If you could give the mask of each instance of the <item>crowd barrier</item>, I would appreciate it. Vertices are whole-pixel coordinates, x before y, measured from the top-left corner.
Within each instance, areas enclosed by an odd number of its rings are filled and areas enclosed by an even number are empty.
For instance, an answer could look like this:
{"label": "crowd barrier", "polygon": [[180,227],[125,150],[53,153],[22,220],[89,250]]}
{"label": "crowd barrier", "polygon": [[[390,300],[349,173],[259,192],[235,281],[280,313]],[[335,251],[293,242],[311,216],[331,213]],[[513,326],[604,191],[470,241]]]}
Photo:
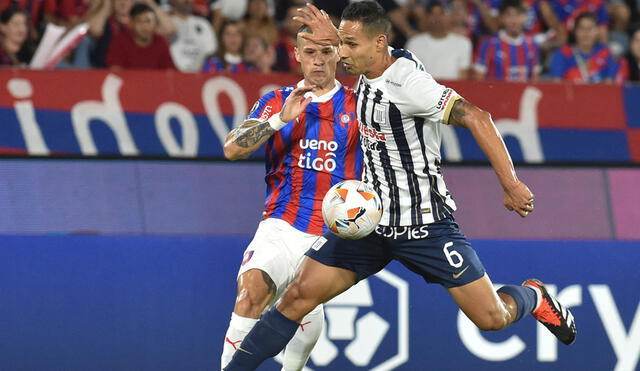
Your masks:
{"label": "crowd barrier", "polygon": [[[156,157],[221,158],[223,140],[231,128],[241,122],[254,102],[263,94],[278,87],[295,83],[300,77],[286,74],[249,74],[227,75],[187,74],[171,71],[120,71],[47,71],[3,70],[0,74],[0,113],[3,123],[0,129],[0,153],[12,155],[56,156],[139,156]],[[503,135],[515,160],[528,163],[636,163],[640,162],[640,87],[612,85],[531,84],[473,82],[450,82],[451,86],[467,99],[492,113],[497,126]],[[483,161],[484,157],[468,131],[458,128],[444,127],[443,132],[443,155],[447,161]],[[347,86],[356,83],[354,77],[339,77]]]}
{"label": "crowd barrier", "polygon": [[[241,254],[250,237],[144,236],[6,236],[0,236],[0,291],[2,298],[0,309],[0,370],[129,371],[217,370],[224,337],[235,295],[234,281]],[[396,263],[325,305],[326,329],[312,355],[307,370],[409,370],[608,370],[631,371],[636,369],[640,355],[640,276],[637,269],[640,253],[637,243],[616,241],[519,241],[471,240],[495,284],[518,283],[533,276],[543,279],[563,303],[571,307],[578,327],[577,342],[571,347],[565,347],[530,317],[501,332],[480,332],[468,321],[441,287],[427,284],[419,277]],[[281,369],[275,361],[270,361],[260,370],[275,371]]]}

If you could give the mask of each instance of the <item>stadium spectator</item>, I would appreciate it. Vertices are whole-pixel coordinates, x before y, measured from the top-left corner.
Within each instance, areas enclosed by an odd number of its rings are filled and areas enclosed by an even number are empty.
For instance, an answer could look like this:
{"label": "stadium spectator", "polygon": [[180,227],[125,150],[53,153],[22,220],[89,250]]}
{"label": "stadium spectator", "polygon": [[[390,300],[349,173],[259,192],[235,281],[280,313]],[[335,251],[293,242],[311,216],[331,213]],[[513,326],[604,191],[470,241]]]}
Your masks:
{"label": "stadium spectator", "polygon": [[630,37],[629,50],[625,57],[622,59],[620,72],[618,76],[618,81],[625,81],[640,82],[640,26],[631,31]]}
{"label": "stadium spectator", "polygon": [[28,14],[23,10],[16,7],[10,7],[0,13],[0,32],[1,36],[0,61],[0,65],[7,66],[24,66],[29,62],[33,54],[33,45],[29,35]]}
{"label": "stadium spectator", "polygon": [[588,12],[580,14],[575,21],[574,35],[576,42],[574,46],[566,45],[562,47],[554,53],[551,60],[550,71],[552,78],[556,81],[564,80],[576,82],[591,83],[612,82],[616,76],[620,65],[614,61],[608,47],[598,42],[599,35],[598,22],[597,16],[594,13]]}
{"label": "stadium spectator", "polygon": [[36,40],[42,34],[45,25],[44,18],[44,13],[52,13],[55,9],[56,3],[52,0],[0,0],[0,12],[11,7],[17,7],[27,12],[31,30],[31,37]]}
{"label": "stadium spectator", "polygon": [[413,52],[424,65],[428,72],[436,79],[468,79],[472,56],[472,47],[471,42],[467,37],[449,32],[451,21],[449,12],[442,3],[436,1],[428,4],[424,16],[424,32],[411,37],[407,42],[406,48]]}
{"label": "stadium spectator", "polygon": [[162,36],[156,33],[158,26],[158,20],[154,11],[151,7],[144,3],[137,3],[131,8],[130,15],[130,32],[120,32],[113,40],[110,45],[106,60],[106,65],[112,68],[139,69],[171,69],[175,68],[169,50],[169,46],[167,40]]}
{"label": "stadium spectator", "polygon": [[[111,43],[119,34],[129,32],[129,26],[131,21],[130,14],[133,4],[133,0],[95,0],[99,5],[94,13],[88,18],[89,31],[93,44],[90,53],[90,59],[92,66],[99,68],[106,68],[106,58]],[[155,13],[160,15],[157,19],[159,24],[157,30],[161,35],[166,36],[175,32],[175,25],[171,19],[165,12],[154,5],[152,9]]]}
{"label": "stadium spectator", "polygon": [[208,20],[192,13],[194,0],[170,0],[172,8],[170,12],[171,18],[176,27],[176,32],[169,37],[171,54],[174,63],[178,69],[184,72],[197,72],[201,71],[207,57],[215,52],[217,48],[217,38]]}
{"label": "stadium spectator", "polygon": [[467,0],[468,14],[468,18],[467,25],[470,38],[476,42],[486,36],[493,35],[499,31],[499,22],[498,17],[500,0]]}
{"label": "stadium spectator", "polygon": [[610,17],[610,24],[608,34],[608,45],[614,57],[619,57],[624,55],[628,51],[629,43],[629,36],[627,32],[629,25],[631,15],[629,6],[621,0],[609,0],[608,5],[608,9]]}
{"label": "stadium spectator", "polygon": [[258,35],[247,37],[247,39],[244,50],[244,59],[255,71],[263,73],[272,73],[272,68],[275,62],[275,51],[272,45],[268,44],[265,39]]}
{"label": "stadium spectator", "polygon": [[601,43],[606,43],[608,40],[608,23],[609,19],[606,7],[605,0],[554,0],[550,2],[552,9],[559,20],[563,25],[566,31],[569,32],[573,31],[578,18],[582,14],[588,12],[593,13],[596,18],[598,30],[598,38]]}
{"label": "stadium spectator", "polygon": [[269,13],[268,8],[267,0],[250,0],[247,14],[244,20],[244,25],[245,35],[249,38],[256,36],[260,36],[270,45],[274,45],[278,38],[278,29],[274,19]]}
{"label": "stadium spectator", "polygon": [[206,60],[203,67],[203,72],[223,72],[238,73],[247,72],[251,70],[250,66],[244,61],[242,54],[244,46],[244,36],[241,22],[228,20],[222,26],[220,34],[221,45],[217,53]]}
{"label": "stadium spectator", "polygon": [[292,5],[287,8],[281,26],[279,39],[276,45],[276,63],[273,70],[284,72],[293,72],[299,74],[301,73],[300,67],[295,57],[296,34],[301,24],[293,20],[293,17],[297,15],[297,9],[301,6],[297,5]]}
{"label": "stadium spectator", "polygon": [[480,46],[474,67],[477,79],[492,79],[506,81],[537,81],[541,68],[540,63],[539,50],[533,38],[524,34],[524,27],[526,20],[526,8],[521,0],[504,0],[500,6],[499,17],[502,28],[496,36],[484,40]]}

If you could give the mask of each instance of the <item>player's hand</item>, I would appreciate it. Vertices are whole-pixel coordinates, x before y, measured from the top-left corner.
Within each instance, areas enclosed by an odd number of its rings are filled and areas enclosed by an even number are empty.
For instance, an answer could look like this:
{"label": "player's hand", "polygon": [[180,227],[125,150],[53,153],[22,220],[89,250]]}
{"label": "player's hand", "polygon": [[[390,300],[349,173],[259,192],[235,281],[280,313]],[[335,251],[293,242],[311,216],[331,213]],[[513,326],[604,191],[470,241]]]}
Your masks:
{"label": "player's hand", "polygon": [[315,86],[304,86],[295,88],[285,101],[284,106],[280,114],[280,119],[285,122],[289,122],[293,120],[306,110],[307,106],[311,102],[312,98],[310,97],[305,98],[304,95],[308,92],[312,91]]}
{"label": "player's hand", "polygon": [[300,36],[317,44],[324,45],[337,46],[339,42],[337,31],[330,18],[324,10],[320,10],[312,4],[307,3],[305,8],[298,9],[299,15],[293,17],[293,20],[304,24],[310,27],[313,33],[300,32]]}
{"label": "player's hand", "polygon": [[534,195],[524,183],[518,181],[515,185],[505,189],[504,192],[503,204],[508,210],[515,211],[522,217],[525,217],[534,210]]}

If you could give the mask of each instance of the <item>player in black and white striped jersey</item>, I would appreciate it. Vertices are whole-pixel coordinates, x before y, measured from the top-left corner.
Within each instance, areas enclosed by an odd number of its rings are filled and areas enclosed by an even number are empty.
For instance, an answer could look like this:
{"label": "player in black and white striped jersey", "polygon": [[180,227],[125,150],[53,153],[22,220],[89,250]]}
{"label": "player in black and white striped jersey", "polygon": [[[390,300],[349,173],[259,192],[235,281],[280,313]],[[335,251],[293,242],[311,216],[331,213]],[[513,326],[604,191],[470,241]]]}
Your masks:
{"label": "player in black and white striped jersey", "polygon": [[372,185],[383,198],[385,212],[380,224],[390,226],[410,226],[423,225],[450,218],[456,206],[446,187],[440,168],[441,124],[447,124],[451,108],[459,97],[456,92],[437,83],[426,72],[421,62],[407,50],[393,50],[390,55],[397,60],[380,76],[370,79],[361,74],[356,91],[358,117],[360,121],[362,147],[366,154],[364,180]]}
{"label": "player in black and white striped jersey", "polygon": [[530,313],[565,344],[573,344],[576,334],[575,322],[571,313],[549,294],[543,284],[535,279],[526,280],[521,286],[505,285],[496,292],[480,260],[452,217],[455,205],[446,187],[440,171],[440,125],[447,124],[468,128],[492,165],[504,190],[504,206],[524,217],[534,210],[533,193],[517,178],[511,159],[490,115],[465,100],[454,91],[437,83],[411,53],[403,50],[388,51],[387,35],[390,25],[382,8],[374,0],[350,3],[343,13],[339,30],[335,29],[327,15],[311,5],[301,11],[306,17],[295,18],[311,27],[313,34],[301,35],[321,44],[339,45],[339,53],[346,70],[360,76],[356,92],[357,103],[356,111],[359,121],[365,168],[364,180],[373,186],[383,199],[385,209],[377,231],[360,240],[343,240],[330,232],[319,238],[309,251],[279,304],[266,313],[245,339],[225,371],[254,370],[265,359],[279,353],[296,331],[300,320],[315,307],[341,293],[359,281],[381,270],[392,260],[396,260],[428,281],[442,285],[465,314],[482,330],[501,330]]}

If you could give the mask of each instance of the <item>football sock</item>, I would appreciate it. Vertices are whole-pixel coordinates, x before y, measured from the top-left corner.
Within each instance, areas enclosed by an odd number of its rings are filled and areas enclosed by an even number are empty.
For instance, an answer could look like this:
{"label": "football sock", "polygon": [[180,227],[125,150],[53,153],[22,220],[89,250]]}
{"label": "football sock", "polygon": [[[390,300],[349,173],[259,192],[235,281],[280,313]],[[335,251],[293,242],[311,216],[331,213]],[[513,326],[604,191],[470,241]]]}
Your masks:
{"label": "football sock", "polygon": [[321,304],[303,318],[293,338],[287,345],[285,349],[283,366],[282,371],[297,371],[303,369],[307,361],[312,350],[321,334],[324,322],[324,315],[323,306]]}
{"label": "football sock", "polygon": [[262,316],[262,317],[244,339],[241,345],[236,351],[228,365],[223,369],[226,371],[237,371],[254,370],[265,360],[278,354],[292,338],[300,324],[287,318],[279,312],[274,307]]}
{"label": "football sock", "polygon": [[258,321],[258,319],[249,318],[240,316],[234,313],[232,313],[228,329],[225,335],[223,350],[221,357],[221,368],[224,368],[230,361],[238,346],[239,347],[244,338]]}
{"label": "football sock", "polygon": [[505,293],[513,298],[517,305],[517,313],[514,322],[519,320],[527,313],[529,313],[535,309],[538,301],[537,294],[534,290],[528,287],[511,285],[506,285],[501,287],[498,291],[498,293]]}

